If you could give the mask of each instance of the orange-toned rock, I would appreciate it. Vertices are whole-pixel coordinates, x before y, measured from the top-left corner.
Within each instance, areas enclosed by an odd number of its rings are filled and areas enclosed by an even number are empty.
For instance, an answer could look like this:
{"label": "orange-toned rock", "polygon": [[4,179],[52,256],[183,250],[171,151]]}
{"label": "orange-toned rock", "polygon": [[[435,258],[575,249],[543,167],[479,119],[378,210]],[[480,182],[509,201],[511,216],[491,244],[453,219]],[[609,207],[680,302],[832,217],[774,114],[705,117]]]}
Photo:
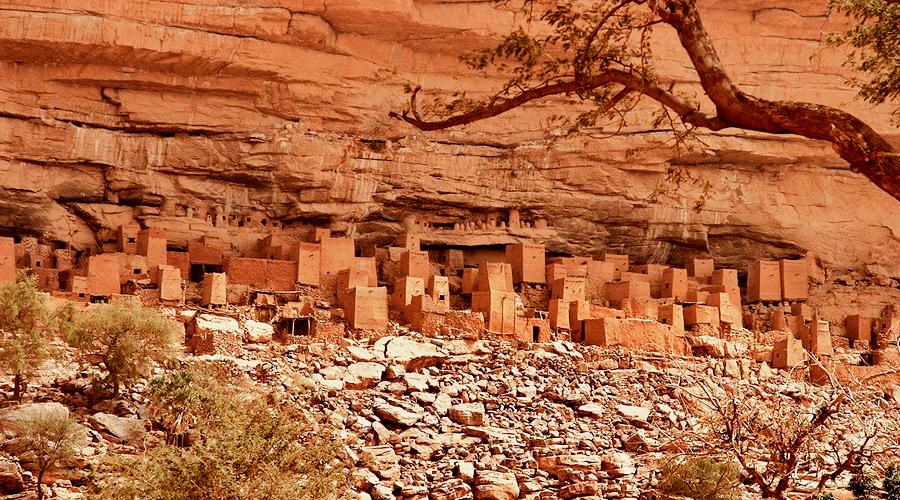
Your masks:
{"label": "orange-toned rock", "polygon": [[[687,157],[694,175],[708,183],[710,196],[699,212],[690,209],[703,193],[687,185],[647,201],[664,182],[675,151],[659,145],[668,137],[647,133],[638,125],[613,138],[560,138],[547,119],[565,112],[564,99],[550,100],[460,129],[420,133],[386,116],[406,103],[400,81],[417,81],[446,94],[459,90],[462,81],[474,97],[496,88],[505,74],[474,74],[458,61],[459,53],[490,44],[525,19],[514,5],[462,0],[385,2],[323,0],[298,4],[276,0],[215,4],[202,0],[106,2],[98,0],[32,1],[0,11],[0,201],[0,229],[5,234],[41,234],[81,250],[111,243],[120,224],[165,230],[170,244],[182,250],[201,233],[212,233],[245,252],[270,230],[291,232],[304,222],[384,241],[402,231],[398,220],[439,210],[442,226],[417,232],[425,245],[468,239],[469,244],[508,245],[537,237],[557,254],[594,255],[606,250],[644,263],[664,253],[674,266],[702,256],[744,272],[747,260],[792,258],[811,250],[826,265],[861,268],[867,264],[885,265],[889,275],[900,276],[900,241],[884,235],[897,234],[900,204],[845,167],[828,145],[787,136],[698,132],[705,147]],[[847,108],[896,141],[889,105],[874,108],[853,99],[841,53],[810,42],[842,27],[824,12],[825,0],[778,0],[766,2],[700,0],[703,19],[735,83],[748,92],[769,99],[800,99]],[[703,96],[670,29],[656,31],[653,37],[660,77],[688,95]],[[487,230],[454,230],[490,210],[511,215]],[[333,278],[344,266],[331,269],[326,261],[324,274]],[[649,108],[637,108],[634,123],[650,113]],[[148,268],[167,263],[148,254]]]}

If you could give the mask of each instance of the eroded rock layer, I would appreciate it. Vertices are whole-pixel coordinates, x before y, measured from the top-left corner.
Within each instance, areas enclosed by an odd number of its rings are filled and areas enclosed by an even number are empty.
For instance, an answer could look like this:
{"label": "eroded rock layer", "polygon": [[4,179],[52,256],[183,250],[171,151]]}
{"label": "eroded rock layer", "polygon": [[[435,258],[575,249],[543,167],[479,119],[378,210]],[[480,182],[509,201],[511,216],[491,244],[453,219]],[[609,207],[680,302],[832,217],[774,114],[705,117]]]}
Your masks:
{"label": "eroded rock layer", "polygon": [[[376,244],[384,244],[414,217],[430,224],[422,243],[489,245],[537,235],[554,252],[592,254],[616,250],[640,259],[679,264],[685,255],[712,256],[724,266],[740,266],[756,257],[796,257],[811,252],[833,267],[856,269],[875,263],[900,276],[894,257],[900,249],[900,204],[846,167],[827,145],[790,136],[765,136],[733,130],[703,135],[694,151],[675,151],[666,132],[653,130],[637,116],[613,139],[599,129],[563,140],[547,119],[565,109],[561,100],[539,104],[462,129],[422,134],[386,115],[405,106],[404,82],[448,92],[465,88],[481,93],[498,84],[500,75],[477,76],[460,65],[457,54],[484,45],[525,20],[516,7],[477,1],[258,0],[210,1],[0,0],[0,233],[38,235],[82,249],[107,243],[118,224],[134,222],[168,229],[172,243],[182,245],[212,231],[241,242],[252,224],[255,232],[324,226]],[[824,14],[824,0],[701,0],[706,20],[730,72],[751,93],[769,99],[800,99],[839,106],[860,116],[894,139],[888,108],[871,108],[854,101],[841,64],[844,55],[819,44],[824,34],[842,25]],[[657,32],[661,74],[678,88],[700,95],[671,32],[661,27]],[[503,216],[515,208],[525,220],[547,219],[550,228],[533,234],[452,228],[496,212]],[[672,163],[686,164],[699,182],[673,183],[665,173]]]}

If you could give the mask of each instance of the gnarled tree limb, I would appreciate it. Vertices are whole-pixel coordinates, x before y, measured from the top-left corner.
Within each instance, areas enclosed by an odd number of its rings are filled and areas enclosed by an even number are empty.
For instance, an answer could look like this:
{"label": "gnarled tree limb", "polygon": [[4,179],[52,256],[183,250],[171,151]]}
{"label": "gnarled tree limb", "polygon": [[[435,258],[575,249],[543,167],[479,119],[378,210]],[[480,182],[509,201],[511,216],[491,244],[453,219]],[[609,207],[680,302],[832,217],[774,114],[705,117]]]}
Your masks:
{"label": "gnarled tree limb", "polygon": [[[757,98],[741,91],[730,79],[702,22],[695,0],[649,0],[649,9],[664,23],[674,28],[699,77],[702,88],[716,108],[716,115],[703,114],[696,106],[638,75],[622,70],[606,69],[589,78],[583,79],[577,77],[532,88],[512,97],[498,100],[491,105],[440,120],[426,121],[417,114],[414,92],[411,102],[412,117],[407,110],[399,114],[391,112],[390,116],[401,119],[421,130],[432,131],[466,124],[496,116],[535,100],[554,95],[565,95],[599,88],[606,85],[617,84],[651,98],[674,111],[684,123],[715,131],[731,127],[773,134],[793,134],[812,139],[828,141],[839,156],[850,164],[853,170],[864,175],[877,186],[895,198],[900,200],[900,158],[893,147],[880,135],[864,122],[850,114],[832,107],[796,101],[772,101]],[[635,4],[647,1],[635,0]]]}
{"label": "gnarled tree limb", "polygon": [[[422,119],[417,108],[416,96],[420,88],[415,89],[410,100],[410,109],[401,113],[391,112],[390,117],[400,119],[423,131],[434,131],[471,123],[496,116],[535,100],[554,95],[564,95],[596,89],[606,85],[616,83],[653,99],[674,111],[685,123],[713,130],[721,130],[729,125],[714,116],[706,115],[687,101],[655,84],[629,72],[611,69],[600,74],[580,82],[572,80],[543,85],[523,92],[511,98],[499,100],[495,104],[483,107],[438,121],[426,121]],[[612,99],[621,99],[624,95]]]}

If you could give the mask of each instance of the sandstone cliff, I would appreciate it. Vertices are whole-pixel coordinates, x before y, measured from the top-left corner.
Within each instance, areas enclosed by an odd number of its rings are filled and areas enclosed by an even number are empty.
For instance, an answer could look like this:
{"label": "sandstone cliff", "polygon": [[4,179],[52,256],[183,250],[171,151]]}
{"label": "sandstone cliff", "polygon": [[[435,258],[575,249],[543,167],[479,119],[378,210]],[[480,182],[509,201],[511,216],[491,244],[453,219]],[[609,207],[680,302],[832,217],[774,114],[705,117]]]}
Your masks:
{"label": "sandstone cliff", "polygon": [[[572,139],[558,139],[546,120],[561,102],[544,103],[459,130],[423,134],[387,117],[387,111],[404,107],[403,83],[410,82],[448,92],[464,88],[484,91],[499,81],[498,75],[479,76],[466,71],[456,59],[461,51],[482,46],[524,20],[514,7],[468,0],[263,0],[221,1],[205,0],[0,0],[0,233],[35,234],[83,248],[104,244],[118,224],[135,221],[169,230],[170,243],[181,245],[211,231],[229,237],[236,247],[251,245],[256,234],[271,230],[299,231],[312,223],[383,245],[412,216],[432,226],[422,242],[503,243],[519,236],[537,236],[552,251],[591,254],[606,250],[630,252],[636,259],[680,264],[685,254],[710,255],[729,266],[757,257],[796,257],[812,252],[830,266],[853,269],[879,263],[900,277],[900,204],[848,169],[825,143],[727,130],[702,136],[703,148],[683,156],[669,147],[667,134],[633,120],[620,136],[606,139],[601,129]],[[737,81],[754,94],[771,99],[800,99],[838,106],[859,115],[895,140],[887,108],[872,108],[854,101],[840,53],[820,46],[822,35],[841,26],[824,15],[824,0],[701,0],[708,26]],[[451,231],[454,224],[517,208],[525,220],[547,219],[550,229],[527,233]],[[697,80],[684,63],[669,31],[658,30],[661,72],[686,89]],[[666,167],[681,161],[712,188],[703,208],[693,209],[701,190],[688,184],[650,199],[658,187],[670,188]],[[214,225],[217,217],[230,219],[229,225]]]}

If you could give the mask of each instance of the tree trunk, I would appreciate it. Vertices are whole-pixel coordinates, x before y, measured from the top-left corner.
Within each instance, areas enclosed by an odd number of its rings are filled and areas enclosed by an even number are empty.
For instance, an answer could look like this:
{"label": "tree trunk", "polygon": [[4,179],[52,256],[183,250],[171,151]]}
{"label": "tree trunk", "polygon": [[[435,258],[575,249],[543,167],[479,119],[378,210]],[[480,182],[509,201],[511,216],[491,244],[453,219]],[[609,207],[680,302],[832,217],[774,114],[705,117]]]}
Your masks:
{"label": "tree trunk", "polygon": [[38,472],[37,479],[37,483],[36,487],[37,489],[37,496],[38,500],[43,500],[44,496],[42,486],[42,482],[45,470],[45,469],[41,468]]}
{"label": "tree trunk", "polygon": [[14,377],[14,387],[13,400],[17,401],[21,401],[22,387],[23,383],[21,374],[16,374]]}
{"label": "tree trunk", "polygon": [[730,127],[776,134],[796,134],[807,138],[828,141],[838,155],[849,163],[853,171],[861,173],[876,185],[896,199],[900,200],[900,158],[892,154],[895,150],[888,142],[864,122],[846,112],[823,105],[791,101],[767,101],[746,94],[735,86],[726,72],[711,40],[702,23],[695,0],[664,0],[651,6],[661,20],[675,29],[684,48],[698,74],[705,93],[715,106],[718,118]]}

